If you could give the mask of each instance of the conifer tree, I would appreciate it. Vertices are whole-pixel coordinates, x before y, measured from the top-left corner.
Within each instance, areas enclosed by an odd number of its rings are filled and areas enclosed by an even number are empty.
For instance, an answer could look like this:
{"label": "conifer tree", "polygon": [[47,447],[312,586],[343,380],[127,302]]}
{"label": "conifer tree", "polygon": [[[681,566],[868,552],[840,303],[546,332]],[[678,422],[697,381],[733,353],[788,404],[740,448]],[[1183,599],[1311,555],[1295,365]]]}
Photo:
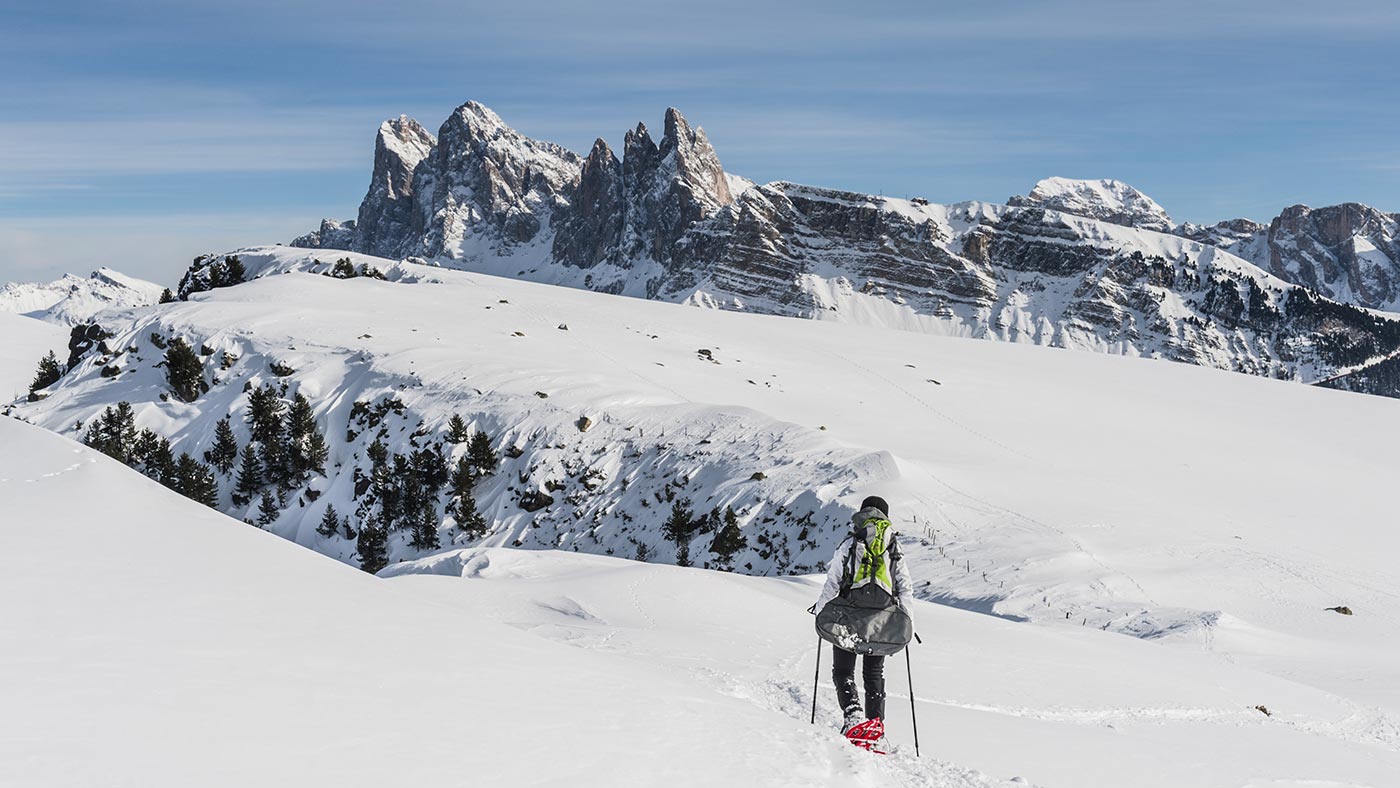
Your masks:
{"label": "conifer tree", "polygon": [[259,444],[263,478],[267,483],[284,484],[288,478],[288,452],[285,443],[283,417],[285,407],[276,390],[270,384],[251,390],[249,397],[248,419],[253,439]]}
{"label": "conifer tree", "polygon": [[498,458],[491,445],[491,441],[484,431],[479,431],[472,435],[468,450],[468,456],[472,464],[476,468],[479,475],[490,475],[497,468]]}
{"label": "conifer tree", "polygon": [[747,539],[743,534],[739,526],[738,519],[732,507],[726,507],[723,517],[723,522],[710,546],[710,550],[717,555],[719,568],[730,571],[734,555],[748,546]]}
{"label": "conifer tree", "polygon": [[340,526],[340,520],[333,505],[328,504],[323,516],[320,524],[317,528],[317,533],[325,537],[330,537],[336,534]]}
{"label": "conifer tree", "polygon": [[244,446],[240,457],[240,461],[233,498],[235,504],[241,507],[247,506],[263,484],[263,472],[260,459],[252,442]]}
{"label": "conifer tree", "polygon": [[164,304],[174,302],[176,298],[173,292],[169,288],[165,288],[162,292],[159,301],[160,304]]}
{"label": "conifer tree", "polygon": [[50,350],[48,354],[39,361],[36,374],[29,387],[31,393],[46,388],[59,380],[63,374],[63,370],[54,352]]}
{"label": "conifer tree", "polygon": [[325,466],[329,456],[328,448],[324,437],[319,430],[312,430],[306,441],[305,460],[308,470],[325,475]]}
{"label": "conifer tree", "polygon": [[459,529],[471,538],[479,538],[485,535],[488,529],[486,522],[478,510],[474,496],[469,487],[457,497],[453,513]]}
{"label": "conifer tree", "polygon": [[187,453],[182,453],[175,464],[176,490],[186,497],[213,508],[217,508],[217,487],[212,469]]}
{"label": "conifer tree", "polygon": [[370,516],[362,523],[357,539],[357,550],[359,554],[361,569],[369,573],[374,574],[383,569],[387,564],[387,531]]}
{"label": "conifer tree", "polygon": [[134,421],[134,413],[129,402],[123,401],[105,409],[98,419],[90,423],[84,438],[85,444],[127,465],[133,465],[139,436]]}
{"label": "conifer tree", "polygon": [[154,438],[149,449],[145,453],[143,459],[144,474],[167,487],[183,493],[179,488],[178,467],[169,441],[163,437],[150,433]]}
{"label": "conifer tree", "polygon": [[682,567],[690,565],[689,554],[689,540],[695,528],[690,499],[681,498],[674,502],[669,516],[663,527],[663,536],[677,545],[677,564]]}
{"label": "conifer tree", "polygon": [[440,546],[437,528],[439,524],[439,517],[437,507],[432,498],[425,496],[415,508],[412,527],[412,547],[419,549],[434,549]]}
{"label": "conifer tree", "polygon": [[225,275],[224,281],[226,286],[236,285],[246,281],[246,270],[240,258],[236,255],[226,256],[224,261]]}
{"label": "conifer tree", "polygon": [[204,455],[205,460],[224,474],[229,474],[240,456],[237,442],[231,427],[230,416],[226,416],[217,423],[216,427],[214,444]]}
{"label": "conifer tree", "polygon": [[357,276],[356,270],[349,258],[345,257],[337,260],[331,270],[331,275],[336,278],[343,279],[353,278]]}
{"label": "conifer tree", "polygon": [[[287,414],[285,433],[289,468],[292,478],[299,480],[303,478],[318,465],[312,462],[310,441],[312,435],[317,434],[314,414],[308,399],[299,392],[293,397],[293,402]],[[323,438],[321,448],[324,449]],[[323,458],[319,464],[325,463]]]}
{"label": "conifer tree", "polygon": [[257,525],[263,528],[273,523],[278,519],[280,512],[277,502],[270,490],[264,490],[261,496]]}
{"label": "conifer tree", "polygon": [[204,385],[202,361],[192,348],[181,338],[176,337],[170,344],[165,355],[167,381],[176,397],[185,402],[193,402],[201,393]]}
{"label": "conifer tree", "polygon": [[471,439],[471,433],[466,423],[459,414],[453,414],[448,423],[447,441],[454,444],[458,444],[466,442]]}

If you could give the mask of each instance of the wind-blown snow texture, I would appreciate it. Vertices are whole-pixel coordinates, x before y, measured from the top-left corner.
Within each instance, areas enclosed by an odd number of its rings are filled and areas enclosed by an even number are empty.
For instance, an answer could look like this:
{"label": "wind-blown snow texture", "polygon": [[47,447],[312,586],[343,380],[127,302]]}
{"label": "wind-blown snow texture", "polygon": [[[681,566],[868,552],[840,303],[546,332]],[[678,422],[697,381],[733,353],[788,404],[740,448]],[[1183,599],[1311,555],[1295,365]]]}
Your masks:
{"label": "wind-blown snow texture", "polygon": [[[1370,737],[1355,706],[1341,697],[1203,651],[1175,650],[1087,629],[1030,626],[920,602],[913,613],[927,642],[912,653],[923,759],[914,760],[903,666],[889,665],[891,756],[876,759],[845,744],[835,732],[838,714],[823,680],[817,728],[807,724],[814,654],[810,618],[801,610],[818,593],[816,578],[754,578],[555,552],[468,549],[396,566],[382,580],[342,567],[176,496],[91,450],[8,419],[0,419],[0,492],[8,510],[0,536],[8,567],[0,576],[0,696],[0,783],[37,787],[95,785],[189,786],[442,785],[713,786],[916,786],[958,788],[1023,785],[1088,787],[1387,786],[1400,769],[1400,754]],[[59,523],[75,549],[55,547]],[[1241,571],[1260,581],[1268,571],[1246,564]],[[1250,708],[1267,702],[1271,718]]]}
{"label": "wind-blown snow texture", "polygon": [[[487,108],[469,101],[444,123],[436,138],[407,117],[387,122],[379,129],[372,182],[355,223],[332,222],[292,243],[303,247],[342,248],[396,259],[410,255],[460,268],[607,292],[732,310],[849,321],[928,332],[1167,359],[1264,376],[1312,382],[1339,379],[1400,352],[1400,318],[1367,312],[1365,308],[1400,309],[1394,217],[1357,205],[1316,211],[1295,205],[1267,229],[1239,220],[1210,227],[1177,225],[1149,196],[1119,181],[1048,178],[1005,206],[977,203],[937,205],[779,182],[737,189],[702,131],[668,108],[659,145],[642,124],[625,134],[620,159],[601,138],[586,157],[519,135]],[[1367,372],[1336,384],[1354,390],[1400,397],[1400,381]]]}

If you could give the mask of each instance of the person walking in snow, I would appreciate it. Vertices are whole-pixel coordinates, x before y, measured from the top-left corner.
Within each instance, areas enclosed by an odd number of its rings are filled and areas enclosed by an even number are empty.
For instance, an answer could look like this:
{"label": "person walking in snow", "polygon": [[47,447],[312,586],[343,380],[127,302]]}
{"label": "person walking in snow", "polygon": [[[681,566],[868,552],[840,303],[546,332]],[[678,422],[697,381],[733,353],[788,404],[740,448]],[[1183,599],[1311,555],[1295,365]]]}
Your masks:
{"label": "person walking in snow", "polygon": [[[896,653],[907,644],[912,633],[912,620],[908,617],[913,602],[912,581],[889,516],[889,506],[881,497],[869,496],[852,517],[853,529],[837,548],[830,563],[821,595],[811,610],[818,616],[818,633],[834,644],[832,676],[839,704],[844,714],[843,735],[866,720],[883,720],[885,711],[884,653]],[[865,705],[863,711],[854,678],[857,652],[863,654],[862,675],[865,693]],[[881,638],[887,642],[869,642],[870,637]],[[841,603],[827,611],[833,601]]]}

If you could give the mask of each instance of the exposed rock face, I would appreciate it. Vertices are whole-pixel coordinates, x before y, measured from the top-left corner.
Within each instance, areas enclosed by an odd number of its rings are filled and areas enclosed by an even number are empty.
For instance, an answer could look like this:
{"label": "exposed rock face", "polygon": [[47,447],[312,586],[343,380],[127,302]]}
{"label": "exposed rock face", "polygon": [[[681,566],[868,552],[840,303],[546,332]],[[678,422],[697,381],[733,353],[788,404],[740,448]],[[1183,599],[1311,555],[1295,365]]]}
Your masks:
{"label": "exposed rock face", "polygon": [[605,262],[618,262],[626,215],[623,173],[623,167],[605,141],[600,138],[595,143],[582,168],[578,186],[571,198],[570,210],[562,219],[553,243],[553,257],[558,263],[581,268],[591,268]]}
{"label": "exposed rock face", "polygon": [[308,248],[349,249],[356,239],[356,220],[349,220],[344,222],[332,219],[323,219],[319,229],[295,239],[289,244],[294,247]]}
{"label": "exposed rock face", "polygon": [[1144,193],[1124,183],[1113,179],[1081,180],[1054,177],[1040,180],[1026,197],[1014,196],[1008,200],[1008,205],[1019,207],[1041,207],[1130,227],[1170,233],[1175,225],[1164,209]]}
{"label": "exposed rock face", "polygon": [[1247,244],[1266,231],[1268,226],[1251,220],[1242,218],[1222,221],[1213,225],[1199,225],[1187,222],[1176,228],[1175,234],[1198,242],[1215,246],[1224,249],[1232,249],[1238,245]]}
{"label": "exposed rock face", "polygon": [[553,143],[533,141],[506,126],[494,112],[475,102],[468,102],[454,112],[439,130],[439,139],[428,167],[420,167],[412,185],[421,224],[421,239],[416,254],[471,261],[492,254],[510,254],[516,247],[533,243],[559,210],[568,206],[566,196],[573,191],[579,178],[582,163],[578,156]]}
{"label": "exposed rock face", "polygon": [[347,244],[341,228],[323,226],[318,239],[385,256],[422,255],[449,264],[603,291],[784,315],[854,320],[931,332],[1171,359],[1225,369],[1399,395],[1400,387],[1386,369],[1362,372],[1400,349],[1400,325],[1270,276],[1245,260],[1271,250],[1261,266],[1308,288],[1375,306],[1396,295],[1395,218],[1357,205],[1320,210],[1292,209],[1266,229],[1247,220],[1176,227],[1159,204],[1122,182],[1047,179],[1008,206],[974,203],[943,206],[777,182],[759,186],[726,173],[703,131],[669,108],[659,145],[641,123],[624,135],[620,160],[600,138],[584,160],[556,145],[525,138],[479,104],[467,103],[442,125],[436,142],[404,117],[381,128],[373,182]]}
{"label": "exposed rock face", "polygon": [[395,257],[414,228],[413,180],[419,165],[431,155],[436,144],[435,138],[415,120],[401,116],[381,124],[376,140],[373,172],[370,187],[361,205],[355,227],[355,242],[358,250],[384,257]]}
{"label": "exposed rock face", "polygon": [[1329,298],[1387,311],[1400,311],[1400,214],[1387,214],[1363,204],[1346,203],[1315,210],[1299,204],[1286,209],[1269,225],[1265,247],[1254,262],[1282,278],[1310,288]]}

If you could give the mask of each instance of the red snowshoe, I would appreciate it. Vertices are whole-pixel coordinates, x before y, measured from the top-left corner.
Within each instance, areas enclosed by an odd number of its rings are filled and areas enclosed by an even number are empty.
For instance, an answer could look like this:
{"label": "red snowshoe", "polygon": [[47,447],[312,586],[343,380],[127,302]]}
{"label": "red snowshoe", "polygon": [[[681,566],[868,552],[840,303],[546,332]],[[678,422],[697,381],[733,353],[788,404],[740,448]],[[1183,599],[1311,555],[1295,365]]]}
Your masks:
{"label": "red snowshoe", "polygon": [[884,725],[880,718],[867,720],[852,727],[846,731],[845,736],[852,744],[865,750],[879,754],[886,754]]}

